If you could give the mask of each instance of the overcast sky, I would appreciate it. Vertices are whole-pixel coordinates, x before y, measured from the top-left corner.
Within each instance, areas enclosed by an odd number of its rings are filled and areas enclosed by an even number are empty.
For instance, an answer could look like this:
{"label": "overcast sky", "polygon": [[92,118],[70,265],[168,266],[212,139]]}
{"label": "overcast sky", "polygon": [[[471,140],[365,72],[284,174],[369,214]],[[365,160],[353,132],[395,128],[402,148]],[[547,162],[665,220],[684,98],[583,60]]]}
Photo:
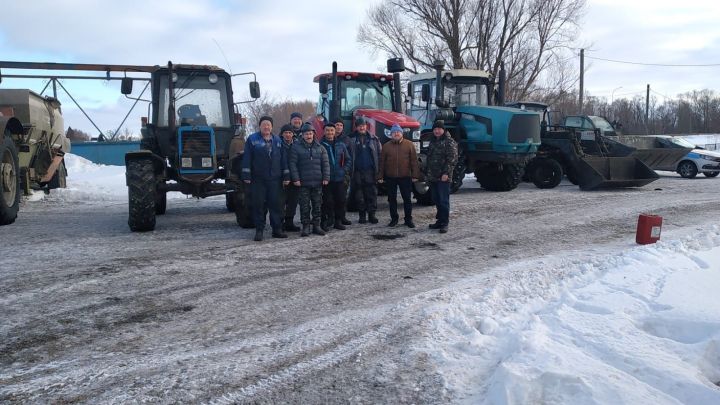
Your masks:
{"label": "overcast sky", "polygon": [[[168,60],[178,63],[214,64],[234,72],[255,71],[263,91],[278,97],[316,100],[318,86],[311,81],[317,73],[329,71],[332,60],[337,60],[341,69],[373,71],[384,68],[385,55],[373,56],[356,43],[357,28],[366,17],[366,9],[377,0],[314,0],[302,1],[276,0],[253,1],[199,0],[101,2],[86,0],[44,1],[8,1],[3,7],[4,20],[0,28],[0,60],[153,65],[166,64]],[[718,89],[720,67],[666,67],[623,64],[590,59],[590,57],[656,64],[703,64],[720,63],[720,2],[695,0],[671,1],[589,0],[582,33],[576,46],[586,46],[586,90],[594,95],[617,98],[643,94],[648,83],[659,100],[695,89]],[[113,129],[120,123],[130,104],[120,95],[118,83],[65,81],[65,85],[98,122],[102,130]],[[68,125],[97,133],[66,97],[61,96]],[[2,88],[26,87],[40,91],[44,84],[7,79],[1,84]],[[140,115],[145,115],[146,107],[139,107],[139,111],[131,116],[129,126],[137,131]],[[243,80],[234,83],[239,98],[244,93],[247,83]]]}

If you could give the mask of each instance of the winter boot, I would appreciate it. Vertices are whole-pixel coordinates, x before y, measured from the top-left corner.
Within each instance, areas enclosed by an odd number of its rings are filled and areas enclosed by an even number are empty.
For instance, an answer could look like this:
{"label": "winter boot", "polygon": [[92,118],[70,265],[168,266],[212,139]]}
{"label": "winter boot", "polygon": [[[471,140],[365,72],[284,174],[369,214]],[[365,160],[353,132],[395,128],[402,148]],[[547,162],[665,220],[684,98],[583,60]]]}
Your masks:
{"label": "winter boot", "polygon": [[405,219],[404,224],[409,228],[414,228],[416,227],[412,219]]}
{"label": "winter boot", "polygon": [[441,225],[440,223],[436,221],[435,223],[427,225],[431,229],[438,229],[442,226]]}
{"label": "winter boot", "polygon": [[395,227],[398,223],[398,218],[395,218],[393,217],[390,222],[389,222],[387,226],[390,227]]}
{"label": "winter boot", "polygon": [[340,222],[343,224],[341,225],[350,225],[353,223],[350,220],[345,217],[343,217]]}
{"label": "winter boot", "polygon": [[276,230],[275,229],[272,233],[272,237],[275,238],[286,238],[289,236],[280,229]]}
{"label": "winter boot", "polygon": [[300,231],[300,227],[296,226],[293,222],[293,218],[291,217],[286,217],[283,223],[283,230],[287,232],[296,232]]}
{"label": "winter boot", "polygon": [[347,229],[345,225],[343,225],[340,221],[336,221],[335,225],[333,227],[334,229],[341,230],[345,230]]}
{"label": "winter boot", "polygon": [[367,219],[366,212],[364,211],[359,211],[359,221],[357,221],[361,224],[363,224],[367,223]]}
{"label": "winter boot", "polygon": [[312,233],[316,235],[325,236],[326,234],[325,232],[319,225],[313,224],[312,231]]}
{"label": "winter boot", "polygon": [[311,225],[309,224],[303,224],[302,227],[301,237],[305,237],[310,235],[311,229]]}
{"label": "winter boot", "polygon": [[254,241],[262,241],[263,239],[263,230],[261,229],[257,229],[254,237]]}
{"label": "winter boot", "polygon": [[326,218],[321,221],[320,227],[323,231],[327,233],[330,229],[331,227],[329,219]]}
{"label": "winter boot", "polygon": [[443,233],[443,234],[448,232],[448,225],[446,224],[444,224],[439,227],[439,233]]}
{"label": "winter boot", "polygon": [[376,216],[374,211],[370,211],[369,213],[368,211],[368,221],[372,224],[376,224],[379,222]]}

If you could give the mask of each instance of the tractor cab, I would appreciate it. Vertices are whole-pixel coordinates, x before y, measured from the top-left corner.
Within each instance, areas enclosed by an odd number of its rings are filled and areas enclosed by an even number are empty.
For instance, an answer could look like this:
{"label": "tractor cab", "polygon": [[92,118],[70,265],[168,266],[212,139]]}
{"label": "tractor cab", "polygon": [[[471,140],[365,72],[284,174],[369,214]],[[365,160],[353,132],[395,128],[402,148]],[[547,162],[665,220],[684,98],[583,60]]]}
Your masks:
{"label": "tractor cab", "polygon": [[[333,122],[342,120],[348,134],[355,130],[355,119],[362,117],[367,123],[369,132],[375,134],[383,143],[390,139],[390,128],[395,122],[403,128],[405,138],[415,141],[419,140],[420,122],[402,113],[402,107],[399,80],[399,72],[404,71],[403,59],[397,58],[388,60],[388,71],[394,74],[351,72],[337,72],[337,63],[333,62],[333,72],[318,75],[314,78],[314,82],[319,84],[320,96],[316,113]],[[317,133],[322,133],[322,128],[316,128]]]}

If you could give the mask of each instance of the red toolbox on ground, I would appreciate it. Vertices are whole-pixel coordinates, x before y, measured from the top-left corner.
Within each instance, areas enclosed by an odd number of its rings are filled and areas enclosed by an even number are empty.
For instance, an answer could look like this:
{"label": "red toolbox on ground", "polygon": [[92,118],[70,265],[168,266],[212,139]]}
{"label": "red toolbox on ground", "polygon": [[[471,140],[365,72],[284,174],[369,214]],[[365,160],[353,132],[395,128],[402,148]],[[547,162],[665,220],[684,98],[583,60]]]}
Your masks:
{"label": "red toolbox on ground", "polygon": [[647,214],[641,214],[638,219],[638,222],[636,236],[636,242],[639,244],[649,244],[657,242],[660,239],[662,223],[662,217],[657,215]]}

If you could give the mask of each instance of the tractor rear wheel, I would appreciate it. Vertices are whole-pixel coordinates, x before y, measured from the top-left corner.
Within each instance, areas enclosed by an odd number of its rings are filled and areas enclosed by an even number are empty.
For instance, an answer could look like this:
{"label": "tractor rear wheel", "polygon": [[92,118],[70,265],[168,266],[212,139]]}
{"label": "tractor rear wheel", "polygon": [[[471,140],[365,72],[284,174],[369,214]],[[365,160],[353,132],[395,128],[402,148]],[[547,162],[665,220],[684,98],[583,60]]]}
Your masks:
{"label": "tractor rear wheel", "polygon": [[156,215],[162,215],[166,213],[167,203],[167,192],[163,192],[159,191],[156,188],[155,205],[155,211]]}
{"label": "tractor rear wheel", "polygon": [[494,165],[495,164],[476,169],[475,175],[482,188],[489,191],[509,191],[515,189],[518,185],[520,183],[524,167],[520,164],[510,164]]}
{"label": "tractor rear wheel", "polygon": [[249,203],[250,199],[249,193],[245,193],[244,187],[240,187],[233,193],[227,195],[232,195],[234,201],[233,204],[235,210],[236,220],[237,224],[243,228],[254,228],[254,222],[252,217],[251,208]]}
{"label": "tractor rear wheel", "polygon": [[466,164],[465,159],[463,154],[460,154],[458,161],[453,171],[452,181],[450,190],[451,194],[455,193],[462,187],[464,176],[465,178]]}
{"label": "tractor rear wheel", "polygon": [[556,160],[548,158],[538,159],[534,161],[530,168],[528,168],[530,178],[535,186],[541,189],[548,189],[555,188],[561,182],[563,175],[562,167]]}
{"label": "tractor rear wheel", "polygon": [[137,159],[128,162],[127,175],[129,212],[128,224],[132,232],[142,232],[154,230],[156,217],[156,187],[153,163],[150,159]]}
{"label": "tractor rear wheel", "polygon": [[226,192],[225,195],[226,208],[228,212],[235,212],[235,197],[234,192]]}
{"label": "tractor rear wheel", "polygon": [[19,164],[17,151],[9,133],[6,132],[3,142],[0,142],[0,225],[5,225],[13,223],[16,219],[19,208],[20,190]]}

